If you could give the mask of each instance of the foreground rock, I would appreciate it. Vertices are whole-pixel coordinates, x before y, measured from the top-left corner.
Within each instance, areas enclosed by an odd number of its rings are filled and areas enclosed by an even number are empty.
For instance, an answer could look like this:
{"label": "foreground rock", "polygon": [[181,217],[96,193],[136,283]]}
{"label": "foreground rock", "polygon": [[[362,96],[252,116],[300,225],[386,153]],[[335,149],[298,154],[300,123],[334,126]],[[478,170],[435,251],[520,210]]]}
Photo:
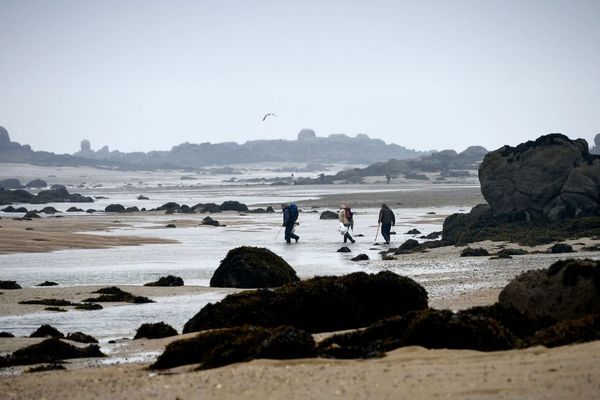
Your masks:
{"label": "foreground rock", "polygon": [[84,348],[80,348],[64,342],[58,339],[47,339],[39,343],[20,349],[9,355],[5,356],[0,356],[0,368],[18,365],[27,365],[43,363],[54,363],[61,360],[79,358],[103,357],[106,356],[102,353],[97,345],[91,345]]}
{"label": "foreground rock", "polygon": [[339,277],[331,276],[314,278],[283,286],[273,290],[247,291],[230,295],[218,303],[207,305],[184,325],[183,333],[187,333],[207,329],[238,326],[246,324],[268,326],[289,325],[312,332],[333,331],[367,326],[379,319],[427,307],[427,293],[420,285],[411,279],[397,275],[388,271],[383,271],[376,274],[368,274],[359,272]]}
{"label": "foreground rock", "polygon": [[200,364],[200,369],[213,368],[237,362],[248,361],[258,358],[279,359],[289,359],[313,357],[316,355],[315,344],[311,334],[293,327],[283,326],[272,328],[268,328],[253,326],[242,326],[232,328],[203,332],[192,338],[180,340],[169,344],[164,352],[150,368],[157,369],[164,369],[189,364]]}
{"label": "foreground rock", "polygon": [[557,320],[573,319],[600,312],[600,261],[588,260],[560,260],[547,269],[530,271],[521,274],[507,285],[499,295],[499,303],[512,306],[521,312],[537,317],[545,317]]}
{"label": "foreground rock", "polygon": [[226,256],[221,262],[210,281],[210,287],[217,287],[254,288],[275,287],[288,283],[300,281],[295,272],[288,263],[276,254],[265,248],[243,246],[229,251]]}

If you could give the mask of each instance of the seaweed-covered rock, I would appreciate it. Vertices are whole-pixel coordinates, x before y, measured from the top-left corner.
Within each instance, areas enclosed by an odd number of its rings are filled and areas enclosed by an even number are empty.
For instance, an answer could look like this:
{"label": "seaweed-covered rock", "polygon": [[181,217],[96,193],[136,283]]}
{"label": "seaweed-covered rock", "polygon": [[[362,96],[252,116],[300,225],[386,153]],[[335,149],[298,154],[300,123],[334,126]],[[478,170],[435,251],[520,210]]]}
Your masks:
{"label": "seaweed-covered rock", "polygon": [[221,225],[218,221],[213,219],[209,216],[206,216],[202,221],[202,225],[217,226],[221,226]]}
{"label": "seaweed-covered rock", "polygon": [[346,246],[344,246],[340,248],[336,251],[342,253],[347,253],[352,251]]}
{"label": "seaweed-covered rock", "polygon": [[40,326],[37,330],[32,333],[28,336],[32,338],[37,337],[45,337],[60,338],[64,338],[64,334],[59,331],[55,328],[50,325],[46,324]]}
{"label": "seaweed-covered rock", "polygon": [[456,314],[448,310],[440,310],[429,309],[410,312],[402,316],[396,316],[379,321],[366,329],[345,334],[335,335],[322,341],[318,346],[321,355],[339,358],[372,357],[397,348],[414,345],[430,348],[469,349],[484,351],[504,350],[512,348],[514,344],[514,338],[511,333],[496,320],[482,316],[477,316],[461,313]]}
{"label": "seaweed-covered rock", "polygon": [[98,340],[92,336],[81,332],[79,331],[75,331],[77,332],[68,333],[68,334],[65,339],[68,340],[77,342],[82,343],[98,343]]}
{"label": "seaweed-covered rock", "polygon": [[222,261],[210,280],[210,287],[217,287],[255,288],[280,286],[286,283],[295,282],[299,280],[293,268],[284,260],[276,254],[265,248],[242,246],[229,251],[226,256]]}
{"label": "seaweed-covered rock", "polygon": [[118,213],[125,212],[125,210],[126,210],[124,206],[120,204],[111,204],[105,207],[105,212],[120,212]]}
{"label": "seaweed-covered rock", "polygon": [[150,368],[157,369],[165,369],[182,365],[199,363],[201,368],[213,368],[237,362],[247,361],[258,358],[281,359],[288,359],[314,357],[316,354],[315,343],[310,333],[288,326],[282,326],[270,328],[251,326],[236,327],[203,332],[192,338],[184,339],[170,343],[166,348],[164,352]]}
{"label": "seaweed-covered rock", "polygon": [[406,254],[416,252],[421,250],[420,245],[418,241],[414,239],[408,239],[403,243],[396,249],[395,250],[395,254]]}
{"label": "seaweed-covered rock", "polygon": [[515,248],[505,248],[500,250],[495,254],[498,256],[506,256],[523,255],[530,254],[527,250]]}
{"label": "seaweed-covered rock", "polygon": [[600,340],[600,314],[590,314],[577,319],[560,321],[552,326],[538,331],[528,340],[527,345],[530,346],[542,345],[548,347],[555,347],[569,344],[580,343],[591,341]]}
{"label": "seaweed-covered rock", "polygon": [[324,219],[326,220],[333,219],[337,220],[339,218],[337,213],[332,211],[326,210],[327,211],[323,211],[320,216],[320,219]]}
{"label": "seaweed-covered rock", "polygon": [[70,212],[84,212],[84,210],[80,208],[73,206],[71,207],[70,207],[65,211]]}
{"label": "seaweed-covered rock", "polygon": [[94,292],[102,295],[94,298],[87,298],[82,301],[88,303],[101,302],[125,302],[138,304],[155,302],[144,296],[136,296],[128,292],[124,291],[117,287],[113,286],[100,289]]}
{"label": "seaweed-covered rock", "polygon": [[161,321],[157,323],[145,323],[141,325],[137,330],[133,340],[142,338],[155,339],[174,336],[178,334],[174,328],[167,324]]}
{"label": "seaweed-covered rock", "polygon": [[8,290],[12,290],[21,289],[21,286],[15,281],[0,281],[0,289]]}
{"label": "seaweed-covered rock", "polygon": [[412,229],[408,231],[407,230],[406,234],[415,235],[422,233],[418,230],[416,229]]}
{"label": "seaweed-covered rock", "polygon": [[547,269],[528,271],[516,277],[503,289],[499,296],[499,300],[501,304],[513,306],[521,312],[529,314],[535,317],[547,317],[559,320],[576,318],[600,312],[600,261],[588,260],[562,260],[553,264]]}
{"label": "seaweed-covered rock", "polygon": [[369,256],[366,254],[360,254],[356,256],[352,258],[351,257],[351,261],[364,261],[369,260]]}
{"label": "seaweed-covered rock", "polygon": [[221,211],[231,211],[246,212],[249,210],[246,204],[241,203],[237,201],[224,201],[219,207]]}
{"label": "seaweed-covered rock", "polygon": [[460,256],[463,257],[472,257],[489,256],[490,254],[486,249],[482,248],[474,248],[468,247],[464,249],[461,252]]}
{"label": "seaweed-covered rock", "polygon": [[566,243],[557,243],[552,246],[548,251],[553,254],[570,253],[574,252],[574,250],[572,246]]}
{"label": "seaweed-covered rock", "polygon": [[0,356],[0,367],[5,367],[19,365],[28,365],[42,363],[53,363],[61,360],[77,358],[103,357],[105,356],[100,350],[98,346],[94,344],[83,348],[77,347],[55,338],[51,338],[38,343],[18,350],[7,356]]}
{"label": "seaweed-covered rock", "polygon": [[46,364],[34,367],[32,367],[26,370],[25,373],[31,373],[42,372],[60,370],[64,370],[67,368],[66,367],[60,364],[56,363],[52,363],[50,364]]}
{"label": "seaweed-covered rock", "polygon": [[19,301],[19,304],[32,305],[36,305],[57,306],[73,306],[77,304],[70,301],[62,299],[34,299],[32,300],[25,300]]}
{"label": "seaweed-covered rock", "polygon": [[25,187],[30,188],[44,188],[48,186],[47,182],[41,179],[34,179],[26,184]]}
{"label": "seaweed-covered rock", "polygon": [[420,236],[421,239],[425,239],[432,240],[437,239],[442,235],[442,231],[435,231],[426,235]]}
{"label": "seaweed-covered rock", "polygon": [[167,211],[174,212],[179,211],[181,207],[178,203],[173,202],[170,202],[166,203],[156,209],[158,211]]}
{"label": "seaweed-covered rock", "polygon": [[58,283],[51,281],[45,281],[35,286],[42,286],[40,287],[51,286],[57,286],[58,284]]}
{"label": "seaweed-covered rock", "polygon": [[183,332],[187,333],[206,329],[230,327],[248,324],[266,326],[290,325],[313,332],[333,331],[367,326],[380,319],[418,309],[427,308],[427,293],[423,287],[410,278],[400,276],[388,271],[383,271],[376,274],[358,272],[339,277],[334,276],[318,277],[283,286],[272,290],[246,291],[229,295],[220,302],[206,306],[185,324]]}
{"label": "seaweed-covered rock", "polygon": [[182,278],[173,275],[169,275],[165,277],[160,277],[157,281],[144,284],[144,286],[149,286],[168,287],[172,287],[183,286],[184,282]]}
{"label": "seaweed-covered rock", "polygon": [[75,306],[74,310],[82,310],[89,311],[100,310],[104,308],[99,304],[93,303],[83,303]]}

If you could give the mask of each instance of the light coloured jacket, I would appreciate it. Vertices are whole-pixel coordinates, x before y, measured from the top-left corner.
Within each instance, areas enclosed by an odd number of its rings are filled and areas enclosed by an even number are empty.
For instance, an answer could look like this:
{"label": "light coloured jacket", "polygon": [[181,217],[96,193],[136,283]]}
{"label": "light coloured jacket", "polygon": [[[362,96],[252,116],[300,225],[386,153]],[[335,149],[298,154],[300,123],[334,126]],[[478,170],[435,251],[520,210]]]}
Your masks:
{"label": "light coloured jacket", "polygon": [[345,209],[340,209],[338,212],[338,216],[339,222],[345,225],[350,225],[353,223],[347,219]]}

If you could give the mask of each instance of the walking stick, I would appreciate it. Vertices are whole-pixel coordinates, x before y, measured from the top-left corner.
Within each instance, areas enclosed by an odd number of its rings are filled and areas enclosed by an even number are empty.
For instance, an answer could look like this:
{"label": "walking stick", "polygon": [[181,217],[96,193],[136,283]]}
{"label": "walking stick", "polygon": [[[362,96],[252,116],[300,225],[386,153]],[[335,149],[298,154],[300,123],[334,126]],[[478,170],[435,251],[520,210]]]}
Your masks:
{"label": "walking stick", "polygon": [[377,240],[377,239],[380,227],[380,223],[378,223],[376,234],[375,239],[376,242]]}
{"label": "walking stick", "polygon": [[283,226],[280,226],[280,229],[279,229],[275,238],[276,241],[278,237],[278,236],[280,233]]}

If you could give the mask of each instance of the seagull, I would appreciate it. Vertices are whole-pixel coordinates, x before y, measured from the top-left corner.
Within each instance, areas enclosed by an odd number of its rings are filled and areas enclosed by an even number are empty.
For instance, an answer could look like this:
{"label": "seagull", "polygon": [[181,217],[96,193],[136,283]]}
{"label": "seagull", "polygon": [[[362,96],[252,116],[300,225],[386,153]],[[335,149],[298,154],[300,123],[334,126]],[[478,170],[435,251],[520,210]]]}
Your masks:
{"label": "seagull", "polygon": [[262,119],[263,123],[265,121],[267,117],[272,116],[276,117],[276,114],[272,113],[268,113],[264,115]]}

